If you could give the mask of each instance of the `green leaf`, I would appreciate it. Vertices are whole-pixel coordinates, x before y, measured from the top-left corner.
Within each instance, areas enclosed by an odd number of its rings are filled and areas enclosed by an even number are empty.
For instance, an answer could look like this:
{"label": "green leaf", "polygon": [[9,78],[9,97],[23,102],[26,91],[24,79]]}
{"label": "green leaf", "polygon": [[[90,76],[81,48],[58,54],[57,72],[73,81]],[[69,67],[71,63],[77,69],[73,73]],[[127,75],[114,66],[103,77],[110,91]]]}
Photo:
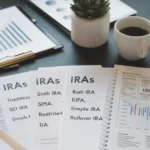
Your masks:
{"label": "green leaf", "polygon": [[86,10],[86,12],[87,12],[89,16],[94,15],[96,12],[93,10]]}
{"label": "green leaf", "polygon": [[78,2],[77,1],[76,6],[79,10],[84,10],[84,9],[80,3]]}
{"label": "green leaf", "polygon": [[95,4],[97,0],[91,0],[91,5],[94,5]]}
{"label": "green leaf", "polygon": [[98,10],[100,11],[96,13],[97,17],[101,17],[107,13],[110,9],[111,8],[106,8],[108,9],[104,9]]}
{"label": "green leaf", "polygon": [[77,0],[78,2],[78,4],[79,2],[81,6],[84,7],[84,0]]}
{"label": "green leaf", "polygon": [[73,0],[74,4],[75,3],[79,0]]}
{"label": "green leaf", "polygon": [[72,11],[76,11],[77,10],[75,6],[71,4],[71,9]]}
{"label": "green leaf", "polygon": [[72,12],[73,10],[76,14],[77,15],[81,17],[91,19],[103,16],[105,14],[109,11],[110,8],[109,7],[110,5],[109,0],[73,0],[74,4],[71,5]]}
{"label": "green leaf", "polygon": [[85,0],[84,3],[84,8],[89,9],[90,9],[90,6],[87,0]]}
{"label": "green leaf", "polygon": [[106,5],[110,4],[109,1],[110,0],[106,0],[108,1],[103,1],[105,2],[101,3],[100,7],[106,6]]}
{"label": "green leaf", "polygon": [[77,14],[81,17],[85,17],[86,15],[86,13],[81,11],[76,11]]}

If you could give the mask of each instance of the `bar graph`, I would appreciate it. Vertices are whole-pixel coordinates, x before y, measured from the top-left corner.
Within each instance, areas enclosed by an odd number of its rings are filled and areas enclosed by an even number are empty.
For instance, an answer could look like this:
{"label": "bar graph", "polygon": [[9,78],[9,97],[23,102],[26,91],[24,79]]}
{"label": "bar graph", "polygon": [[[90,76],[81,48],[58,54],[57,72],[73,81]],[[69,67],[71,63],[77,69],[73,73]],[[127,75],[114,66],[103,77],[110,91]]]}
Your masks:
{"label": "bar graph", "polygon": [[121,99],[119,108],[118,113],[117,126],[130,128],[135,129],[143,129],[148,130],[148,129],[150,125],[150,103],[147,101],[140,100],[138,101],[130,100],[130,101],[125,99]]}
{"label": "bar graph", "polygon": [[20,28],[18,24],[13,21],[11,21],[7,23],[1,28],[0,29],[0,51],[4,51],[12,49],[16,47],[24,45],[30,43],[28,42],[32,42],[32,39],[25,33],[23,29],[21,29],[21,26]]}
{"label": "bar graph", "polygon": [[129,103],[129,112],[130,116],[135,116],[144,117],[147,119],[145,120],[150,120],[150,107],[144,106],[141,107],[139,104],[135,104]]}

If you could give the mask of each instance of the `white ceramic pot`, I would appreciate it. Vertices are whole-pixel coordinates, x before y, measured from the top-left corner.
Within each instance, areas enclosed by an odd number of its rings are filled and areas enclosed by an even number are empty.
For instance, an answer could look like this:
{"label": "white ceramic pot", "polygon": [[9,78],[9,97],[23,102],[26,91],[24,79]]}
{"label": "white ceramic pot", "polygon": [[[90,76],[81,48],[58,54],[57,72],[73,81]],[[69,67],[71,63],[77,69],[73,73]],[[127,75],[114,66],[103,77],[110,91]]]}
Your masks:
{"label": "white ceramic pot", "polygon": [[72,30],[71,33],[71,37],[74,42],[75,43],[80,46],[88,48],[93,48],[98,47],[102,45],[108,41],[108,37],[110,24],[110,12],[107,13],[103,16],[99,18],[93,19],[86,19],[79,17],[73,12],[72,11],[71,20],[71,26]]}

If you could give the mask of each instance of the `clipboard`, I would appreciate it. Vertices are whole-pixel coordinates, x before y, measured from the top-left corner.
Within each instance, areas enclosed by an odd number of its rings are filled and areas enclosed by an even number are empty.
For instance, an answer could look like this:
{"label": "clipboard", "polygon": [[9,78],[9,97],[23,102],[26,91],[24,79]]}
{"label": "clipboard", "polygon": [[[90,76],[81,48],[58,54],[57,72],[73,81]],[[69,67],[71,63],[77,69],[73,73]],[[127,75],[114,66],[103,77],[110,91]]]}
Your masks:
{"label": "clipboard", "polygon": [[28,0],[24,2],[26,2],[26,3],[32,6],[35,10],[39,12],[44,16],[49,19],[55,24],[65,33],[70,37],[71,37],[71,33],[70,30],[69,30],[64,26],[62,24],[58,23],[58,21],[52,17],[41,8],[32,1],[30,0]]}
{"label": "clipboard", "polygon": [[45,29],[41,27],[38,23],[36,19],[29,16],[26,12],[27,11],[23,11],[25,10],[21,8],[20,5],[15,6],[31,21],[38,29],[46,35],[49,39],[53,41],[56,45],[57,46],[53,47],[53,50],[55,50],[59,49],[63,47],[63,45],[58,42],[54,37],[44,30]]}
{"label": "clipboard", "polygon": [[[0,58],[0,71],[6,70],[9,69],[18,68],[20,63],[31,59],[34,60],[39,54],[41,55],[46,52],[49,52],[57,50],[62,48],[63,46],[51,35],[43,28],[38,23],[36,20],[36,19],[31,18],[19,5],[17,6],[15,6],[7,8],[0,10],[0,14],[4,9],[5,13],[4,14],[10,15],[5,12],[8,11],[9,13],[9,8],[12,12],[12,10],[16,11],[21,16],[18,16],[22,19],[24,18],[26,22],[28,22],[32,27],[35,31],[38,31],[38,35],[42,35],[43,37],[42,41],[44,41],[47,45],[48,46],[42,46],[45,47],[41,50],[33,51],[34,49],[35,48],[17,52],[15,54],[11,54],[12,51],[10,51],[10,54],[5,55],[1,57]],[[5,27],[0,30],[0,46],[2,45],[2,48],[0,47],[0,52],[3,47],[4,50],[8,45],[9,49],[11,44],[13,45],[14,44],[10,39],[12,39],[13,38],[9,36],[14,36],[14,40],[16,43],[20,41],[23,40],[24,40],[21,44],[25,41],[34,39],[35,38],[26,37],[29,35],[25,35],[14,21],[12,21]],[[49,48],[47,42],[52,42],[54,46],[53,46]],[[10,38],[8,39],[9,41],[10,42],[6,44],[6,38]],[[20,45],[21,49],[25,49],[22,45]],[[22,38],[21,40],[18,38],[17,40],[17,36]],[[32,45],[31,43],[28,44]],[[44,40],[45,38],[46,40],[46,41]],[[35,47],[35,46],[36,45],[32,46]],[[0,55],[2,54],[1,52]],[[8,34],[7,32],[8,30]],[[4,45],[5,43],[6,45]],[[48,40],[49,38],[49,41]],[[38,43],[39,45],[39,42]]]}

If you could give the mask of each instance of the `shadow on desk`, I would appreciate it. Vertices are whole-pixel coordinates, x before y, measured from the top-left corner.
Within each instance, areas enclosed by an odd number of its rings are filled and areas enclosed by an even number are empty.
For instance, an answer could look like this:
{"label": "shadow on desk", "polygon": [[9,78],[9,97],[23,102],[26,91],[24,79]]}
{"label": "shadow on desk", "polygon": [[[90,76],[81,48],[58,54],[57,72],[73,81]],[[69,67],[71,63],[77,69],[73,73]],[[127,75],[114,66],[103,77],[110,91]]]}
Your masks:
{"label": "shadow on desk", "polygon": [[[96,48],[84,48],[79,46],[74,43],[73,44],[75,48],[76,52],[77,54],[78,52],[78,56],[80,56],[85,59],[85,62],[89,65],[96,65],[98,64],[104,66],[104,67],[111,64],[111,67],[113,67],[113,64],[116,59],[117,59],[118,55],[116,51],[112,48],[112,49],[109,48],[110,46],[109,40],[108,42],[101,46]],[[112,56],[112,52],[109,51],[113,51],[113,55]]]}
{"label": "shadow on desk", "polygon": [[91,49],[84,48],[79,46],[74,43],[74,45],[76,48],[77,53],[80,53],[77,55],[81,55],[83,60],[83,56],[85,60],[86,59],[87,64],[90,65],[95,65],[99,64],[103,66],[104,67],[114,67],[115,64],[122,65],[131,66],[140,67],[144,67],[146,68],[150,65],[148,65],[150,62],[150,52],[149,54],[146,58],[136,61],[130,61],[126,60],[119,55],[117,50],[110,47],[110,45],[109,40],[107,43],[100,47]]}
{"label": "shadow on desk", "polygon": [[146,58],[136,61],[128,61],[123,58],[120,56],[119,56],[116,64],[130,66],[141,67],[148,68],[149,60],[150,55],[149,57],[148,55]]}

